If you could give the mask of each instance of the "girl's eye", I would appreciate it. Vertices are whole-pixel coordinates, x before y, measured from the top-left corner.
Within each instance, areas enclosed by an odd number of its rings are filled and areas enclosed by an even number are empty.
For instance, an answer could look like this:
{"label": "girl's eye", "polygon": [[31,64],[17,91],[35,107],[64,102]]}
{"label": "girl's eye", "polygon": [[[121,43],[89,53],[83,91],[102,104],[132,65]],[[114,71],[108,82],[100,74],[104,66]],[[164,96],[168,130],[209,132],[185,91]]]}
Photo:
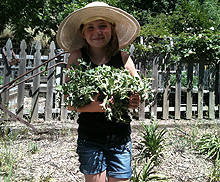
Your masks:
{"label": "girl's eye", "polygon": [[94,26],[91,26],[87,27],[87,29],[92,29],[93,27]]}
{"label": "girl's eye", "polygon": [[108,26],[106,25],[100,25],[100,28],[106,28]]}

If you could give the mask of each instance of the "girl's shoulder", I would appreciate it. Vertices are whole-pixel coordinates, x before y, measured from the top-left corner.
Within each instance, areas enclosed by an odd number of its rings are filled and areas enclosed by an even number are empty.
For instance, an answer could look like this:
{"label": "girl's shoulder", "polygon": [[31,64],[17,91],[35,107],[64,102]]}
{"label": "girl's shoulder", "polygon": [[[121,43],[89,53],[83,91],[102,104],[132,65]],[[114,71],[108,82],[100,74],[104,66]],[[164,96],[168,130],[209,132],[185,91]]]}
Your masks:
{"label": "girl's shoulder", "polygon": [[133,61],[129,54],[127,52],[121,51],[121,55],[123,63],[124,63],[124,67],[128,70],[129,70],[131,75],[133,76],[137,76],[138,78],[138,74],[137,72]]}
{"label": "girl's shoulder", "polygon": [[82,55],[81,50],[76,50],[72,52],[71,53],[69,57],[68,63],[69,65],[73,64],[78,65],[79,64],[78,59],[82,59]]}
{"label": "girl's shoulder", "polygon": [[124,64],[125,65],[129,57],[129,54],[127,52],[121,51],[121,57]]}

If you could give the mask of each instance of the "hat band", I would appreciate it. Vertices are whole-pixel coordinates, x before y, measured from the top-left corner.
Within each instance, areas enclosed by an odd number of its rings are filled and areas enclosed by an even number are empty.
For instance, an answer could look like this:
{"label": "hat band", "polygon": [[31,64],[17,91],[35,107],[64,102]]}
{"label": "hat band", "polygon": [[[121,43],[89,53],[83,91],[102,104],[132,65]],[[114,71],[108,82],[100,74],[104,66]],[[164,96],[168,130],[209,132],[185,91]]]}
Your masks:
{"label": "hat band", "polygon": [[96,17],[91,17],[83,21],[82,24],[84,25],[93,21],[100,20],[108,21],[109,23],[114,24],[114,21],[112,19],[106,18],[108,17],[94,16]]}

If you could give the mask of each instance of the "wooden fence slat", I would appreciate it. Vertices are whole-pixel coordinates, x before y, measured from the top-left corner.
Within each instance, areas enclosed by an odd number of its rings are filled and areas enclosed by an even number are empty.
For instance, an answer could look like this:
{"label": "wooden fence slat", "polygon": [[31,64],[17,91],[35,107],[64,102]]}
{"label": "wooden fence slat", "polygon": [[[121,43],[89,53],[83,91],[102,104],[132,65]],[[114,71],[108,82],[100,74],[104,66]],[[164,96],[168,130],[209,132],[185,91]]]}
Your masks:
{"label": "wooden fence slat", "polygon": [[[145,104],[144,102],[140,104],[139,107],[139,112],[138,114],[139,120],[144,120],[145,118]],[[144,61],[144,66],[146,66],[146,60],[141,59],[136,66],[136,69],[140,70],[140,74],[145,74],[146,76],[146,71],[145,69],[143,73],[143,63]],[[135,50],[135,48],[133,44],[132,44],[130,48],[131,57],[132,55],[133,57],[133,54]],[[144,45],[144,41],[143,36],[140,36],[140,44]]]}
{"label": "wooden fence slat", "polygon": [[[3,85],[4,85],[10,82],[10,76],[11,72],[9,63],[5,60],[4,68],[3,79]],[[6,53],[7,55],[10,60],[12,59],[12,53],[11,51],[12,47],[12,43],[10,39],[9,38],[6,44],[6,50],[7,48]],[[4,104],[8,104],[9,102],[9,91],[5,91],[2,95],[2,103]]]}
{"label": "wooden fence slat", "polygon": [[[61,116],[61,121],[66,121],[67,119],[67,108],[64,107],[64,95],[62,95],[61,98],[61,112],[60,110],[61,114],[60,112]],[[61,83],[59,84],[63,84],[65,81],[65,73],[64,75],[63,70],[65,65],[62,65],[62,71],[61,69],[62,75]],[[68,61],[69,53],[66,53],[64,56],[64,62],[67,63]]]}
{"label": "wooden fence slat", "polygon": [[193,95],[193,62],[192,60],[188,60],[188,64],[187,79],[187,94],[186,109],[186,119],[192,119],[192,105],[193,101],[192,103]]}
{"label": "wooden fence slat", "polygon": [[154,102],[152,107],[151,108],[151,116],[153,116],[156,120],[157,116],[157,102],[158,86],[158,70],[159,58],[158,56],[154,58],[153,62],[152,77],[153,79],[152,84],[152,88],[155,92],[154,97]]}
{"label": "wooden fence slat", "polygon": [[215,65],[210,64],[209,69],[209,119],[215,119],[215,85],[216,73],[216,69]]}
{"label": "wooden fence slat", "polygon": [[[217,63],[216,68],[216,74],[215,87],[216,99],[217,103],[216,103],[218,107],[218,111],[220,111],[220,101],[219,98],[220,100],[219,92],[220,94],[219,87],[219,77],[220,79],[219,74],[219,63]],[[218,112],[218,118],[220,118],[220,112]]]}
{"label": "wooden fence slat", "polygon": [[169,60],[169,56],[167,56],[164,61],[165,67],[165,73],[163,74],[164,76],[164,87],[163,102],[163,119],[167,120],[169,117],[169,100],[170,88],[169,90],[170,86],[170,71]]}
{"label": "wooden fence slat", "polygon": [[199,76],[198,91],[198,119],[203,119],[203,101],[204,91],[203,93],[204,89],[204,68],[205,62],[204,58],[202,58],[199,63]]}
{"label": "wooden fence slat", "polygon": [[[18,116],[22,118],[23,117],[24,109],[24,95],[25,87],[25,83],[22,83],[18,85],[17,100],[17,109],[16,113]],[[26,55],[27,55],[25,51],[25,50],[27,47],[25,40],[22,40],[21,45],[20,43],[20,47],[21,51],[19,55],[20,59],[18,74],[18,76],[19,76],[23,75],[26,71]],[[24,77],[23,77],[19,79],[18,82],[22,81],[26,78]]]}
{"label": "wooden fence slat", "polygon": [[[45,120],[48,121],[52,120],[53,119],[52,116],[53,101],[54,81],[54,68],[52,68],[48,70],[47,87],[46,98],[45,115]],[[55,55],[55,43],[52,41],[50,45],[50,48],[49,59],[53,58]],[[55,63],[55,59],[51,60],[48,64],[48,67],[50,67],[54,65]]]}
{"label": "wooden fence slat", "polygon": [[175,96],[175,119],[178,119],[176,120],[180,119],[180,114],[181,98],[181,69],[182,65],[181,61],[179,61],[176,66],[177,67],[176,70],[176,81]]}
{"label": "wooden fence slat", "polygon": [[[139,120],[144,120],[145,118],[145,102],[144,102],[140,104],[139,107],[139,113],[138,114]],[[145,78],[146,76],[146,60],[142,60],[141,63],[141,76],[142,74]]]}
{"label": "wooden fence slat", "polygon": [[[63,79],[62,81],[63,77],[63,65],[59,64],[61,65],[56,66],[56,85],[62,85],[63,81],[62,83]],[[61,96],[59,92],[57,92],[55,96],[55,109],[58,110],[58,108],[61,108],[61,103],[62,101]],[[65,60],[65,54],[64,56],[64,62]],[[65,61],[68,61],[68,57],[66,58],[67,60]]]}
{"label": "wooden fence slat", "polygon": [[[38,119],[38,114],[39,106],[38,108],[39,99],[40,83],[40,75],[38,75],[33,78],[32,99],[32,103],[31,116],[31,122],[36,122]],[[41,51],[40,53],[41,48],[41,44],[39,40],[36,43],[36,51],[34,55],[34,67],[36,67],[40,65],[41,63]],[[39,68],[35,70],[34,69],[33,74],[36,74],[40,72],[40,68]]]}

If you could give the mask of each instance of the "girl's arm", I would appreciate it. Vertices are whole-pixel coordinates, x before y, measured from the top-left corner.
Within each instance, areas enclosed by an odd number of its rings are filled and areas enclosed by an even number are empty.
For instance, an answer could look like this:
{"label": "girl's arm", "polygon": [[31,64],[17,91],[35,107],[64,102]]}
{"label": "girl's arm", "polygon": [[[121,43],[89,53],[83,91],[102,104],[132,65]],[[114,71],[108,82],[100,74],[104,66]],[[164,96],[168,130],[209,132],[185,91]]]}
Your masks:
{"label": "girl's arm", "polygon": [[97,99],[99,95],[100,94],[96,94],[94,98],[93,99],[95,100],[90,103],[82,107],[77,109],[77,112],[105,112],[105,110],[103,110],[101,105],[99,105],[103,103],[97,100]]}
{"label": "girl's arm", "polygon": [[[82,107],[77,109],[77,112],[104,112],[106,111],[101,108],[103,107],[99,105],[103,103],[97,100],[97,99],[99,95],[98,93],[93,99],[95,100],[91,102],[92,103],[86,105]],[[74,51],[70,54],[69,59],[67,65],[67,69],[70,69],[71,64],[75,64],[77,67],[79,64],[78,59],[81,59],[82,57],[81,51],[79,50],[75,50],[77,51]],[[75,108],[69,105],[68,105],[67,109],[71,111],[75,110]],[[69,80],[69,77],[66,77],[66,81]],[[63,97],[65,98],[68,96],[66,95]]]}
{"label": "girl's arm", "polygon": [[[138,73],[137,72],[134,64],[133,61],[129,55],[125,52],[121,52],[123,63],[124,61],[124,65],[125,69],[129,70],[130,74],[133,76],[139,77]],[[133,109],[135,109],[139,106],[141,99],[140,97],[137,93],[130,96],[131,99],[129,101],[129,107]]]}
{"label": "girl's arm", "polygon": [[125,69],[129,70],[129,71],[132,76],[140,77],[139,76],[136,69],[132,59],[126,52],[121,52],[122,59],[124,64]]}

